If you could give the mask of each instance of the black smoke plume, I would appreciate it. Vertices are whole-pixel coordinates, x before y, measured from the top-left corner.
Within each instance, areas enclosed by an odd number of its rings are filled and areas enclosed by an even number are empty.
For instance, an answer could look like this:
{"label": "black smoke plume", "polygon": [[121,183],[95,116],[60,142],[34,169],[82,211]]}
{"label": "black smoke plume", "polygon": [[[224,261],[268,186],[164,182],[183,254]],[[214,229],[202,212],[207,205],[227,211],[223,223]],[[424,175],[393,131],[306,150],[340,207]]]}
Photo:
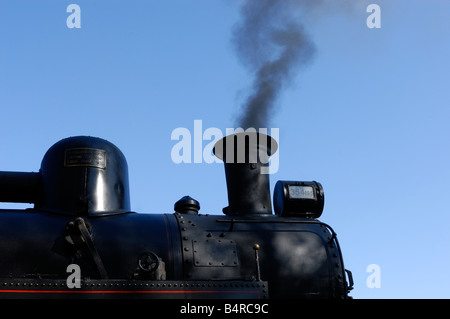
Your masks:
{"label": "black smoke plume", "polygon": [[245,129],[252,127],[256,129],[269,126],[269,120],[272,116],[276,103],[281,91],[290,83],[301,67],[309,63],[314,55],[314,46],[303,30],[298,13],[299,6],[310,1],[304,0],[245,0],[241,10],[241,19],[234,28],[232,40],[240,60],[253,75],[251,90],[242,107],[243,109],[236,125]]}

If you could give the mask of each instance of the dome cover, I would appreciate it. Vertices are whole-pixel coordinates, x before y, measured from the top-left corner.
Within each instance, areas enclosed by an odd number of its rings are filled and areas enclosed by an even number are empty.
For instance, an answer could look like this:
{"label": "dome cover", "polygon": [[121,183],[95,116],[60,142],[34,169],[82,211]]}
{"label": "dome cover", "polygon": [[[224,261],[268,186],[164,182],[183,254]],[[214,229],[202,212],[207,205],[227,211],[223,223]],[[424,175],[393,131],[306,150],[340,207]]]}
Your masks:
{"label": "dome cover", "polygon": [[82,136],[65,138],[53,145],[46,153],[41,163],[42,189],[41,200],[35,204],[35,208],[50,211],[79,216],[87,215],[96,216],[118,214],[130,211],[130,205],[128,171],[126,160],[123,154],[115,145],[101,138]]}

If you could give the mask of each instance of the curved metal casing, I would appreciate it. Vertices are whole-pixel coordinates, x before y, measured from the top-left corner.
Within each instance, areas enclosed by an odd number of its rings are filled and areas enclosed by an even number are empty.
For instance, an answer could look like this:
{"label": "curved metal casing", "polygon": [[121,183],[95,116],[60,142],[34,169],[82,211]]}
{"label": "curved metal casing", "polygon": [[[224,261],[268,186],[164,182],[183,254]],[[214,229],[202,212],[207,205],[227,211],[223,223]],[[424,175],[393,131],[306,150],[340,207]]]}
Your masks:
{"label": "curved metal casing", "polygon": [[86,215],[93,216],[120,214],[130,211],[130,203],[128,173],[127,163],[123,154],[115,145],[101,138],[82,136],[65,138],[53,145],[46,153],[41,163],[42,185],[40,200],[35,204],[35,208],[48,211],[80,216]]}

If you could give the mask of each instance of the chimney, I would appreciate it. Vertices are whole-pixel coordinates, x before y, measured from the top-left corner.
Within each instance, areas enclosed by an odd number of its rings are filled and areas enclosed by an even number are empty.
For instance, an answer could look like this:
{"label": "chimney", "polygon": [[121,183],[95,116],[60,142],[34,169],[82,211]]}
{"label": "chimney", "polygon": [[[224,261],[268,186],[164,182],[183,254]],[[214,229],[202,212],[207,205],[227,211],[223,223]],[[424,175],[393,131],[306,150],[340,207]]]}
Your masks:
{"label": "chimney", "polygon": [[255,131],[238,133],[226,136],[215,144],[214,151],[215,156],[224,161],[228,195],[229,206],[224,208],[223,211],[226,215],[235,216],[272,215],[272,209],[270,191],[270,181],[268,172],[269,166],[269,157],[276,152],[278,146],[276,141],[270,136]]}

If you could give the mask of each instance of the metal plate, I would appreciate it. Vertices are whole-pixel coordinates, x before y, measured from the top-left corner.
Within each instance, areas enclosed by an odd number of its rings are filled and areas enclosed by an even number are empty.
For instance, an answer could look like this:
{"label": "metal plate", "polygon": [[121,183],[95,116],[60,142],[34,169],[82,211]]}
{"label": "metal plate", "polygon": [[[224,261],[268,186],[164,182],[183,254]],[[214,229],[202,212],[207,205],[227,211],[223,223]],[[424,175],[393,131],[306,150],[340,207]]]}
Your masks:
{"label": "metal plate", "polygon": [[102,169],[106,168],[106,151],[101,149],[87,148],[72,148],[66,150],[65,155],[65,160],[64,165],[67,167],[72,167],[83,166],[100,168]]}
{"label": "metal plate", "polygon": [[193,240],[194,266],[211,267],[215,267],[219,266],[226,267],[235,267],[238,265],[237,248],[235,242],[231,240],[221,239],[208,239],[204,240]]}

